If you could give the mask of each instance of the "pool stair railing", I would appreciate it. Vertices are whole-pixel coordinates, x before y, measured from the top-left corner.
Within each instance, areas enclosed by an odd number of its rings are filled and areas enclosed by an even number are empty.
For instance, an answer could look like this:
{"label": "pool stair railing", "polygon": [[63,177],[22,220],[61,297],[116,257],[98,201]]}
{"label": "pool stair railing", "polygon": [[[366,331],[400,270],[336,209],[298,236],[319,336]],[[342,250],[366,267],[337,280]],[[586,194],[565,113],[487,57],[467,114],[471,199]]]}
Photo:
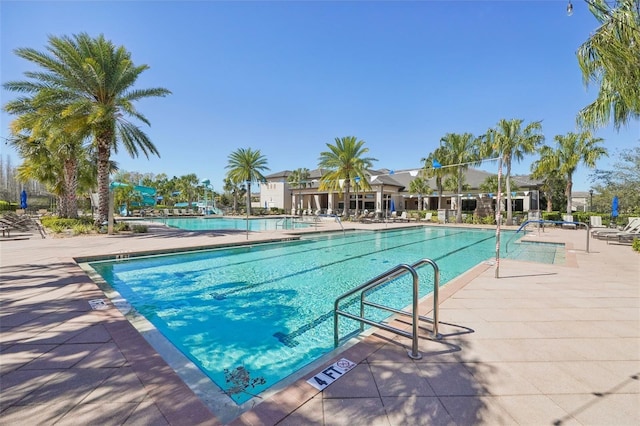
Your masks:
{"label": "pool stair railing", "polygon": [[290,224],[291,229],[294,229],[293,222],[296,217],[297,216],[284,216],[278,220],[277,221],[275,225],[276,229],[280,228],[285,229],[287,229],[287,223],[291,223]]}
{"label": "pool stair railing", "polygon": [[[526,227],[531,224],[536,224],[540,225],[549,224],[559,225],[562,226],[567,224],[576,226],[582,225],[586,230],[586,252],[589,253],[590,246],[589,237],[589,231],[590,227],[588,223],[577,221],[559,221],[545,220],[531,219],[533,220],[528,220],[522,223],[518,229],[511,237],[506,243],[505,248],[506,253],[509,253],[509,245],[514,238],[522,231],[526,232]],[[538,230],[544,226],[539,226]]]}
{"label": "pool stair railing", "polygon": [[[400,264],[390,269],[378,276],[343,294],[334,301],[334,347],[338,346],[340,341],[339,336],[339,316],[343,316],[360,322],[360,332],[364,332],[364,324],[379,328],[412,339],[412,347],[408,354],[411,359],[419,359],[423,358],[418,349],[418,320],[433,324],[431,339],[438,340],[442,338],[438,331],[439,268],[433,260],[425,258],[411,265]],[[397,278],[409,272],[412,276],[412,313],[368,301],[365,298],[367,293],[377,287]],[[419,291],[419,279],[416,269],[426,264],[430,265],[434,268],[433,301],[433,319],[418,315]],[[365,318],[365,305],[412,318],[412,331],[410,332],[393,327],[380,321],[376,321]],[[340,309],[340,304],[344,299],[353,295],[360,292],[360,315],[355,315]]]}

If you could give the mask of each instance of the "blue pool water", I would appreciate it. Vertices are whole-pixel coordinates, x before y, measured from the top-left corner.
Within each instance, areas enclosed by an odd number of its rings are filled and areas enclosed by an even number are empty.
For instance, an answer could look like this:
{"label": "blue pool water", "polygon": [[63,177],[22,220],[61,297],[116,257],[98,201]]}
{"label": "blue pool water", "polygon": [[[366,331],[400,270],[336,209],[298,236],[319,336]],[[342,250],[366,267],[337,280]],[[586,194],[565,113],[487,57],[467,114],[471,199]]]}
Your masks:
{"label": "blue pool water", "polygon": [[311,223],[306,223],[298,221],[294,221],[290,218],[285,220],[281,218],[252,218],[248,219],[242,218],[217,218],[210,217],[206,218],[162,218],[148,219],[151,221],[165,224],[168,226],[181,229],[194,231],[201,230],[246,230],[248,225],[249,231],[263,231],[281,229],[295,229],[306,228],[314,225]]}
{"label": "blue pool water", "polygon": [[[265,379],[249,391],[256,395],[333,349],[333,302],[339,295],[401,263],[412,263],[423,258],[430,258],[439,264],[442,285],[481,262],[495,257],[495,231],[422,227],[408,229],[376,232],[370,231],[309,236],[301,240],[131,259],[123,261],[103,261],[90,264],[101,276],[222,389],[231,389],[227,373],[241,366],[249,371],[252,379]],[[401,309],[410,304],[410,280],[406,277],[393,281],[368,299]],[[421,297],[433,291],[433,269],[427,265],[419,269]],[[345,318],[340,321],[340,335],[345,336],[357,330],[359,324]],[[237,404],[252,398],[248,393],[230,393]],[[517,256],[518,248],[509,251]],[[355,303],[350,309],[358,309]]]}

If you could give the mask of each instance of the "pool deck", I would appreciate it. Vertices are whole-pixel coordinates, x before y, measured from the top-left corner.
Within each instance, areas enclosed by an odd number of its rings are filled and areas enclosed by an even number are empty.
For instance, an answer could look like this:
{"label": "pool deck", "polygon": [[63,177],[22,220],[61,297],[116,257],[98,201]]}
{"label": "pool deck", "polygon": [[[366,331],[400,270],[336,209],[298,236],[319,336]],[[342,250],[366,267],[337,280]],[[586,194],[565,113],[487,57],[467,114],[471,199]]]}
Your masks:
{"label": "pool deck", "polygon": [[[114,306],[108,303],[105,310],[92,310],[88,301],[107,298],[75,262],[74,258],[247,242],[245,232],[187,232],[154,227],[146,234],[41,239],[39,235],[0,242],[0,416],[2,424],[200,425],[416,425],[421,424],[640,425],[640,255],[627,246],[591,239],[587,254],[585,230],[548,229],[528,236],[533,241],[567,243],[566,264],[556,265],[500,260],[500,278],[495,278],[495,264],[484,263],[443,287],[440,296],[440,341],[429,340],[426,328],[419,342],[420,361],[407,357],[408,340],[378,330],[345,351],[323,361],[317,368],[236,418],[213,414]],[[342,357],[358,364],[320,393],[305,381]],[[249,242],[282,237],[282,233],[249,233]],[[400,224],[344,224],[367,229],[404,226]],[[431,299],[421,304],[421,314],[430,315]]]}

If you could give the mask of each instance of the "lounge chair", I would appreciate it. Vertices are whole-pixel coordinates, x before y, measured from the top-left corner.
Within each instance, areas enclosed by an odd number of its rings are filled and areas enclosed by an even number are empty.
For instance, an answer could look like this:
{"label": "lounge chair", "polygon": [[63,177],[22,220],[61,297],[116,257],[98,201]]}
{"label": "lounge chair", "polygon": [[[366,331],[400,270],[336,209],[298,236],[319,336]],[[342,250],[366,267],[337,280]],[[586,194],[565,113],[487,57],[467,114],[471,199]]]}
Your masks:
{"label": "lounge chair", "polygon": [[408,219],[407,212],[405,211],[403,211],[399,217],[397,219],[398,221],[403,222],[409,222],[409,217]]}
{"label": "lounge chair", "polygon": [[420,219],[420,221],[429,222],[433,221],[432,220],[432,217],[433,213],[431,212],[427,212],[424,218]]}
{"label": "lounge chair", "polygon": [[7,213],[0,218],[0,226],[10,229],[14,229],[22,231],[28,231],[31,220],[28,216],[24,215],[19,216],[13,213]]}
{"label": "lounge chair", "polygon": [[9,213],[0,217],[0,228],[3,237],[10,237],[12,231],[29,232],[36,228],[43,238],[47,237],[42,226],[38,221],[33,219],[27,215],[23,215],[19,216],[14,213]]}
{"label": "lounge chair", "polygon": [[635,229],[636,226],[640,225],[640,217],[630,217],[627,225],[623,229],[609,228],[598,229],[591,231],[592,238],[605,239],[607,234],[615,234],[621,232],[629,231],[630,230]]}
{"label": "lounge chair", "polygon": [[611,241],[624,242],[632,242],[636,238],[640,238],[640,220],[636,220],[638,221],[634,221],[632,226],[625,230],[612,233],[605,233],[597,238],[607,240],[607,242]]}

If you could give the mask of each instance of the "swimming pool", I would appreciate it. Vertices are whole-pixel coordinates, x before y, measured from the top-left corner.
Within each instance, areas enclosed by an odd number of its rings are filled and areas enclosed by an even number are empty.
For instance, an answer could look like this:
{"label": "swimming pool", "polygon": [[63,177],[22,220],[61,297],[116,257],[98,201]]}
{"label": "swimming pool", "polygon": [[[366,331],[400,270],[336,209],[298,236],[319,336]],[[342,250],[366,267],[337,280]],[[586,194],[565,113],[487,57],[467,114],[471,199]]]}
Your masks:
{"label": "swimming pool", "polygon": [[[367,231],[309,236],[297,241],[252,245],[115,261],[91,262],[90,266],[196,365],[237,403],[241,404],[333,349],[333,302],[341,294],[400,263],[412,263],[427,256],[439,264],[441,285],[495,255],[495,231],[421,227],[387,231]],[[400,309],[410,304],[409,278],[405,277],[390,283],[372,295],[370,300]],[[232,374],[239,367],[250,373],[253,386],[249,393],[235,391]],[[433,290],[433,268],[418,268],[420,279],[420,295],[425,296]],[[344,336],[359,328],[354,321],[343,318],[340,322],[340,335]]]}
{"label": "swimming pool", "polygon": [[298,221],[293,221],[292,218],[253,218],[232,218],[208,217],[206,218],[159,218],[147,219],[150,221],[164,224],[170,227],[181,229],[194,231],[201,230],[246,230],[248,225],[249,231],[264,231],[280,229],[300,229],[309,227],[314,225],[313,223]]}

